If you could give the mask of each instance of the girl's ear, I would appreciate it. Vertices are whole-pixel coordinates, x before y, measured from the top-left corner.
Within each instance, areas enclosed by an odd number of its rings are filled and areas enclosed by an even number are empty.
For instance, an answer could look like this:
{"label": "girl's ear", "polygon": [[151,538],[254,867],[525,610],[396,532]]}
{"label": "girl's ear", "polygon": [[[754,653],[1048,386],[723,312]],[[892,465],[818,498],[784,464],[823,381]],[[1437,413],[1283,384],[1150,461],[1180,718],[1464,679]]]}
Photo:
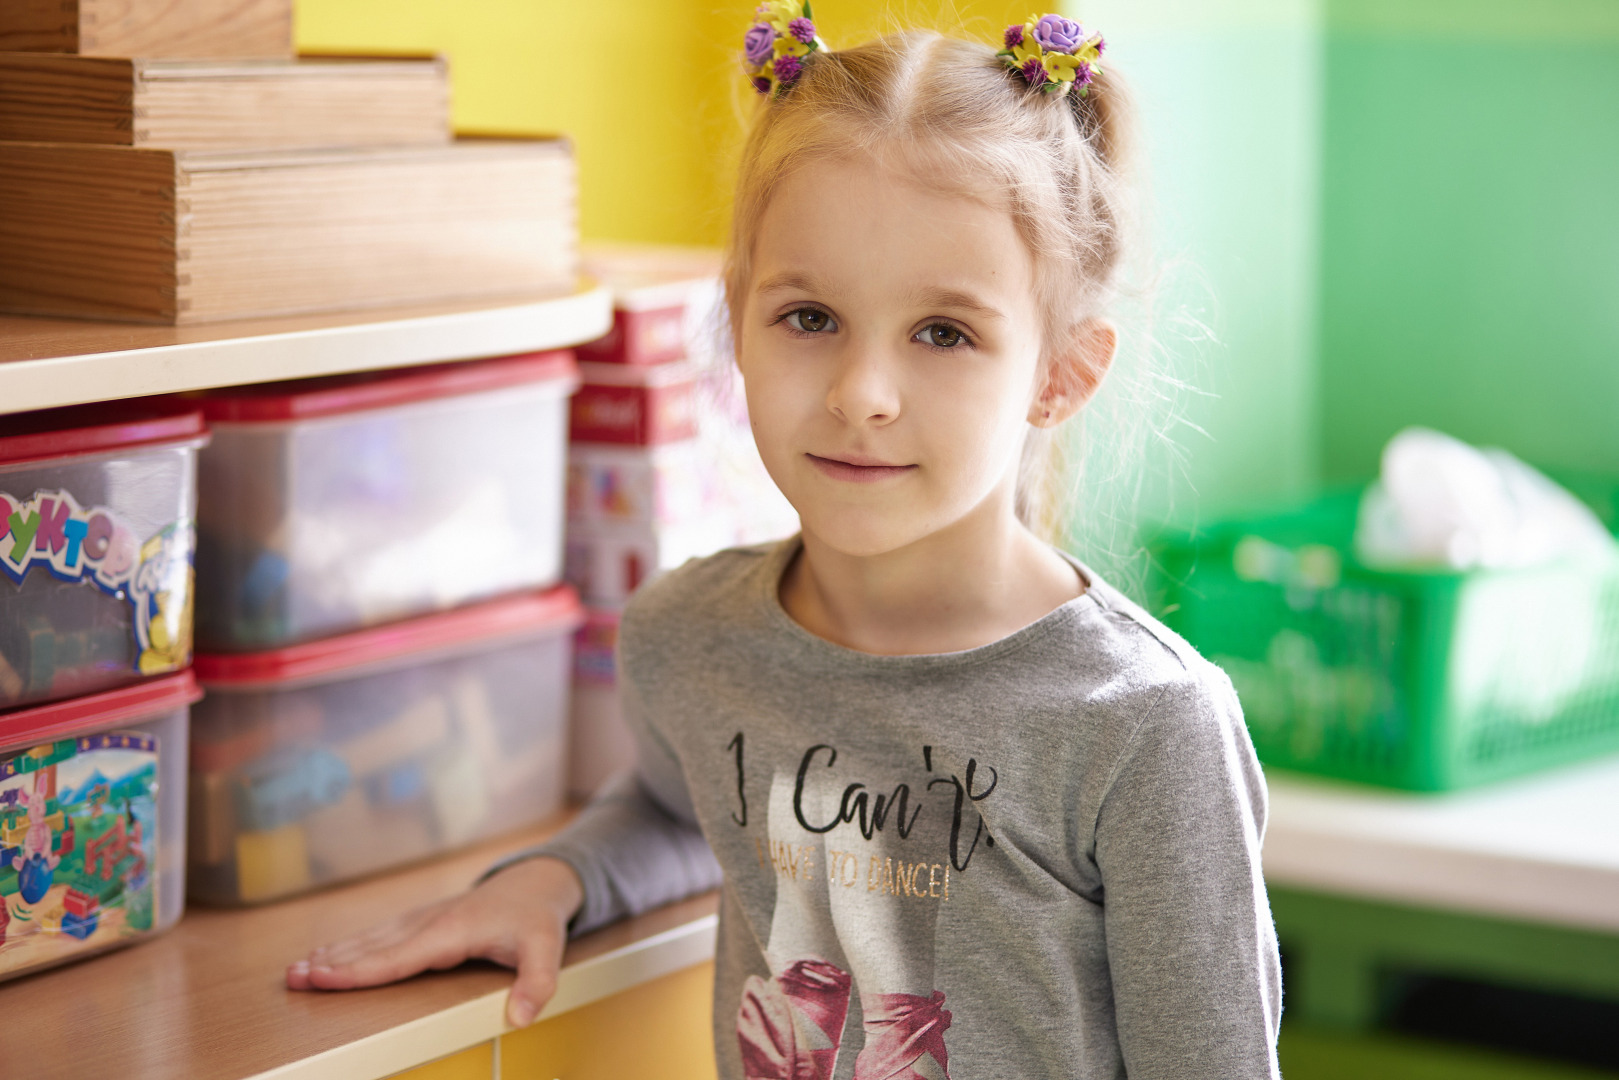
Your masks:
{"label": "girl's ear", "polygon": [[1096,392],[1113,362],[1118,338],[1116,327],[1106,319],[1088,318],[1070,328],[1065,344],[1052,354],[1046,366],[1045,382],[1029,408],[1028,420],[1031,425],[1041,428],[1054,428],[1077,414]]}

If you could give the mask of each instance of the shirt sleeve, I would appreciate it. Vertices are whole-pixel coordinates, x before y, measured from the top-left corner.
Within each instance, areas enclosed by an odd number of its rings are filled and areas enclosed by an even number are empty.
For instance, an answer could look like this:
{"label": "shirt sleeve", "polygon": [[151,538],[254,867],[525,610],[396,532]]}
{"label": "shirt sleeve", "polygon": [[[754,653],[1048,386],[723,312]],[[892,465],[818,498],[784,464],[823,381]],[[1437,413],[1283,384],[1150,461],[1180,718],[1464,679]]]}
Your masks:
{"label": "shirt sleeve", "polygon": [[569,826],[554,839],[501,861],[484,876],[524,859],[543,856],[561,859],[574,869],[583,884],[584,902],[569,928],[575,937],[627,916],[639,914],[692,895],[714,889],[721,884],[721,871],[700,830],[677,755],[646,719],[642,704],[629,679],[620,678],[620,690],[625,716],[637,747],[637,767],[610,780]]}
{"label": "shirt sleeve", "polygon": [[1133,1080],[1207,1078],[1225,1080],[1279,1077],[1275,1048],[1281,1010],[1280,962],[1259,858],[1268,796],[1234,693],[1222,672],[1210,667],[1168,687],[1140,724],[1121,759],[1099,813],[1095,858],[1102,877],[1105,928],[1118,1034],[1127,1074]]}

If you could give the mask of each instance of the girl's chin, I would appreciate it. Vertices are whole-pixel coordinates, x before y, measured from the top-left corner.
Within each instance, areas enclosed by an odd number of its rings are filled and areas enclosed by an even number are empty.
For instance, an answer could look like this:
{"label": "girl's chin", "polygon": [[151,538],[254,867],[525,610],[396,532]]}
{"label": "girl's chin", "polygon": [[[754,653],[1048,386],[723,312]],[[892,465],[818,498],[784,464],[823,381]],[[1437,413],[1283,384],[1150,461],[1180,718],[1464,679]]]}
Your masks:
{"label": "girl's chin", "polygon": [[824,520],[817,520],[818,515],[805,515],[801,512],[801,524],[804,534],[822,546],[849,558],[869,558],[891,554],[924,539],[928,533],[916,531],[913,522],[900,522],[901,514],[885,515],[890,521],[861,520],[854,514],[828,514]]}

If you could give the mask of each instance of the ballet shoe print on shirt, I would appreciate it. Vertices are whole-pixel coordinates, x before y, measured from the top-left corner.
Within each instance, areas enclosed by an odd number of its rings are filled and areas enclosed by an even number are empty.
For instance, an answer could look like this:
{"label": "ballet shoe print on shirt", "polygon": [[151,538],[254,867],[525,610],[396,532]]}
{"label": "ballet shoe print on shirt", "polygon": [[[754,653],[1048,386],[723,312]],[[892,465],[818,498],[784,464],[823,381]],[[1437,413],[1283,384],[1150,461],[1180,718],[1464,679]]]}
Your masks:
{"label": "ballet shoe print on shirt", "polygon": [[777,977],[768,981],[752,975],[746,980],[738,1013],[737,1033],[746,1080],[831,1080],[849,1002],[851,979],[848,973],[828,962],[808,957],[794,962]]}
{"label": "ballet shoe print on shirt", "polygon": [[948,1055],[943,1034],[952,1022],[951,1012],[943,1008],[946,995],[936,989],[929,997],[900,993],[872,995],[872,1000],[863,997],[865,1044],[856,1060],[853,1080],[948,1080]]}

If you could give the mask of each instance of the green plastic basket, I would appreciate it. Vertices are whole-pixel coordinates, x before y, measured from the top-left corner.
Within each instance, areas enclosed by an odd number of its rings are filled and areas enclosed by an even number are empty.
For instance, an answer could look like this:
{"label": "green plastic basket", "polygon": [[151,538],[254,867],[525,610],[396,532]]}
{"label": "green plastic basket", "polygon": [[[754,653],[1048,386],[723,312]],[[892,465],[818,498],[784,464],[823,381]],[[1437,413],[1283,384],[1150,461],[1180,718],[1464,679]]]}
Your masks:
{"label": "green plastic basket", "polygon": [[1190,533],[1165,531],[1150,545],[1155,559],[1150,600],[1166,622],[1229,674],[1238,692],[1259,757],[1268,765],[1412,790],[1455,790],[1619,749],[1619,565],[1562,564],[1525,570],[1458,572],[1395,572],[1370,569],[1355,562],[1352,545],[1359,491],[1335,493],[1288,513],[1229,520]]}

